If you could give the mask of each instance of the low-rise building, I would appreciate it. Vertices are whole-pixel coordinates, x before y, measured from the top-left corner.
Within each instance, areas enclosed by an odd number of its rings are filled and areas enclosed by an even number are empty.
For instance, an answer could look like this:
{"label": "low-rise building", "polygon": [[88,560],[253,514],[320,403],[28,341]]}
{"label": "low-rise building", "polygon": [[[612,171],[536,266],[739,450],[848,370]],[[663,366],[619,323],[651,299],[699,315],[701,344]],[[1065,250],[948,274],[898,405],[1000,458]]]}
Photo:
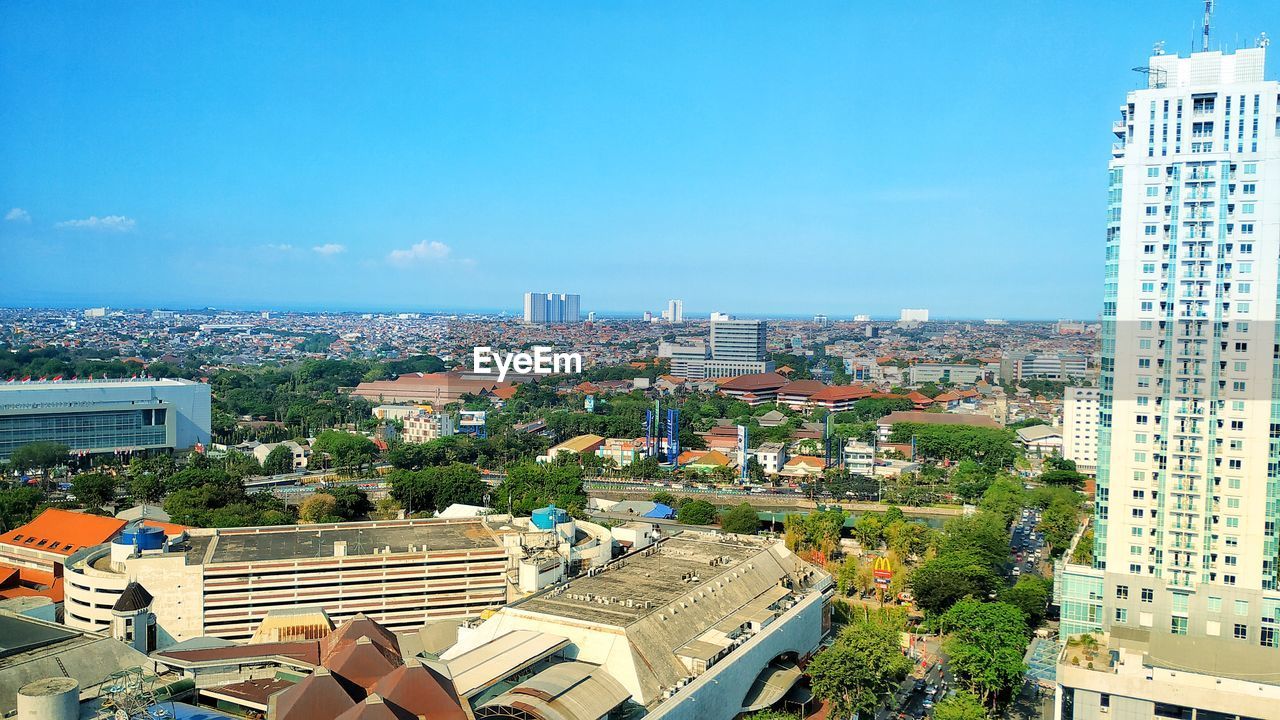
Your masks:
{"label": "low-rise building", "polygon": [[981,365],[961,364],[945,364],[922,363],[911,365],[908,371],[910,385],[919,385],[927,382],[934,383],[947,383],[959,385],[969,385],[977,382],[985,377],[985,370]]}
{"label": "low-rise building", "polygon": [[875,448],[871,445],[850,437],[843,446],[845,470],[857,475],[869,476],[874,474],[875,466]]}
{"label": "low-rise building", "polygon": [[[441,656],[453,668],[454,661],[520,631],[569,641],[561,653],[567,662],[551,666],[527,683],[537,685],[538,678],[565,666],[595,678],[600,716],[628,701],[653,720],[724,720],[773,705],[800,679],[800,665],[815,651],[831,627],[828,600],[833,584],[830,576],[791,553],[781,543],[752,538],[733,541],[712,534],[685,533],[619,558],[597,573],[578,578],[510,604],[476,626],[458,628],[458,643]],[[477,704],[476,717],[514,716],[538,696],[545,702],[559,693],[507,694]],[[490,683],[485,679],[458,680],[459,686]],[[469,661],[458,666],[479,667]]]}
{"label": "low-rise building", "polygon": [[249,639],[269,610],[302,606],[321,608],[338,622],[363,612],[392,629],[414,629],[429,619],[474,616],[507,600],[505,573],[509,559],[505,547],[480,519],[382,521],[254,528],[200,529],[163,541],[148,536],[146,546],[121,540],[80,550],[66,559],[66,623],[75,628],[104,632],[112,630],[112,609],[132,582],[142,587],[154,600],[146,610],[155,626],[155,648],[200,636],[237,640]]}
{"label": "low-rise building", "polygon": [[766,474],[773,475],[779,474],[789,458],[786,444],[777,442],[762,443],[756,450],[755,455],[756,459]]}
{"label": "low-rise building", "polygon": [[605,438],[592,434],[586,434],[572,438],[552,447],[543,455],[536,457],[537,462],[546,463],[554,462],[556,458],[563,454],[568,453],[582,455],[589,455],[593,454],[604,445]]}
{"label": "low-rise building", "polygon": [[447,413],[417,411],[403,417],[403,440],[407,443],[424,443],[455,434],[457,431],[453,416]]}
{"label": "low-rise building", "polygon": [[1061,429],[1047,425],[1034,425],[1029,427],[1019,428],[1016,432],[1019,444],[1023,446],[1028,455],[1035,457],[1047,457],[1051,455],[1061,455],[1063,447],[1063,438]]}
{"label": "low-rise building", "polygon": [[787,384],[787,379],[782,375],[775,372],[764,372],[733,377],[720,384],[719,392],[727,397],[744,402],[753,407],[775,402],[780,388]]}
{"label": "low-rise building", "polygon": [[292,469],[301,470],[307,467],[311,453],[310,447],[293,441],[285,441],[280,443],[265,443],[255,446],[251,453],[260,464],[265,464],[267,458],[276,447],[284,447],[289,451],[292,458]]}

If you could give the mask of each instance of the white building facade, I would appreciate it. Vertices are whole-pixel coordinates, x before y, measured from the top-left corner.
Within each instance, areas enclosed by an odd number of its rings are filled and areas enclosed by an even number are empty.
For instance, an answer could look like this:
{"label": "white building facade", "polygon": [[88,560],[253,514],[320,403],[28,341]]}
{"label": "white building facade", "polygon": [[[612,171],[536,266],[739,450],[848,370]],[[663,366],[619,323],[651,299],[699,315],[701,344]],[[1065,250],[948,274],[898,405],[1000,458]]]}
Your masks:
{"label": "white building facade", "polygon": [[1063,411],[1063,442],[1062,455],[1064,459],[1075,462],[1078,471],[1088,475],[1095,475],[1097,468],[1097,430],[1099,391],[1096,387],[1073,387],[1065,387]]}
{"label": "white building facade", "polygon": [[[1176,654],[1183,664],[1177,669],[1280,685],[1280,594],[1277,590],[1277,526],[1280,522],[1280,430],[1280,388],[1276,381],[1277,260],[1280,250],[1280,83],[1264,80],[1265,46],[1228,53],[1202,52],[1186,57],[1157,54],[1145,69],[1148,86],[1130,93],[1112,130],[1118,137],[1110,166],[1098,424],[1097,493],[1093,568],[1066,565],[1061,573],[1063,634],[1105,630],[1129,643],[1170,648],[1143,661],[1156,668]],[[1187,696],[1182,704],[1189,713],[1196,699]],[[1060,692],[1070,696],[1074,689],[1060,683]]]}

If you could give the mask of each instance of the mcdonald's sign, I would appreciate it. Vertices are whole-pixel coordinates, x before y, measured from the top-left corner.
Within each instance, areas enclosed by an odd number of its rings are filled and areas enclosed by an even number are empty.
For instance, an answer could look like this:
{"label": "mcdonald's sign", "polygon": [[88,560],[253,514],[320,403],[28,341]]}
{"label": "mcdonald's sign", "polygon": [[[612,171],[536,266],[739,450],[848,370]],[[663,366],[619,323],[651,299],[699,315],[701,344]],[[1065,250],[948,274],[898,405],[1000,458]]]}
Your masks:
{"label": "mcdonald's sign", "polygon": [[891,564],[888,558],[882,556],[875,559],[873,565],[873,574],[876,584],[883,585],[888,585],[892,577],[892,569]]}

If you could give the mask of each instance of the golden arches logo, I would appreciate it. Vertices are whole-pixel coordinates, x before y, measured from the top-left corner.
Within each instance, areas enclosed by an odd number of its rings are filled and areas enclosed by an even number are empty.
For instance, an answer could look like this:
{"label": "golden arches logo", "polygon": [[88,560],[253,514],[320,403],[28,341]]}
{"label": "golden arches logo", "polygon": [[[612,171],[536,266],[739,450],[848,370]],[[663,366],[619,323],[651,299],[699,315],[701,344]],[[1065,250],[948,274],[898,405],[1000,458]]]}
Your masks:
{"label": "golden arches logo", "polygon": [[892,568],[890,560],[886,557],[877,557],[874,562],[873,567],[873,571],[877,573],[892,573]]}

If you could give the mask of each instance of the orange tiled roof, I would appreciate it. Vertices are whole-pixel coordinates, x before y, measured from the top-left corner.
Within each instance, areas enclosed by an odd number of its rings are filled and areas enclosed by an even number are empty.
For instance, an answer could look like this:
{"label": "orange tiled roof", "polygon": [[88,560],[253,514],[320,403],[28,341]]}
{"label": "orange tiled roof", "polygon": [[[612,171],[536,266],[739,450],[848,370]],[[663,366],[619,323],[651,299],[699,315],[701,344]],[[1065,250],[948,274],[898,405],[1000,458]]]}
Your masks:
{"label": "orange tiled roof", "polygon": [[142,521],[141,525],[152,527],[157,527],[163,530],[167,536],[171,536],[178,535],[186,531],[192,529],[188,526],[172,523],[162,522],[148,519]]}
{"label": "orange tiled roof", "polygon": [[830,402],[859,399],[872,396],[873,392],[868,388],[857,385],[847,386],[829,386],[812,394],[808,400],[815,402]]}
{"label": "orange tiled roof", "polygon": [[493,396],[501,400],[510,400],[516,393],[518,388],[514,385],[513,385],[495,387],[492,391]]}
{"label": "orange tiled roof", "polygon": [[716,450],[711,450],[703,455],[691,464],[696,465],[703,465],[726,466],[730,464],[729,458],[722,453]]}
{"label": "orange tiled roof", "polygon": [[68,556],[82,548],[102,544],[116,535],[126,524],[124,520],[52,508],[48,508],[32,521],[0,536],[0,543]]}

